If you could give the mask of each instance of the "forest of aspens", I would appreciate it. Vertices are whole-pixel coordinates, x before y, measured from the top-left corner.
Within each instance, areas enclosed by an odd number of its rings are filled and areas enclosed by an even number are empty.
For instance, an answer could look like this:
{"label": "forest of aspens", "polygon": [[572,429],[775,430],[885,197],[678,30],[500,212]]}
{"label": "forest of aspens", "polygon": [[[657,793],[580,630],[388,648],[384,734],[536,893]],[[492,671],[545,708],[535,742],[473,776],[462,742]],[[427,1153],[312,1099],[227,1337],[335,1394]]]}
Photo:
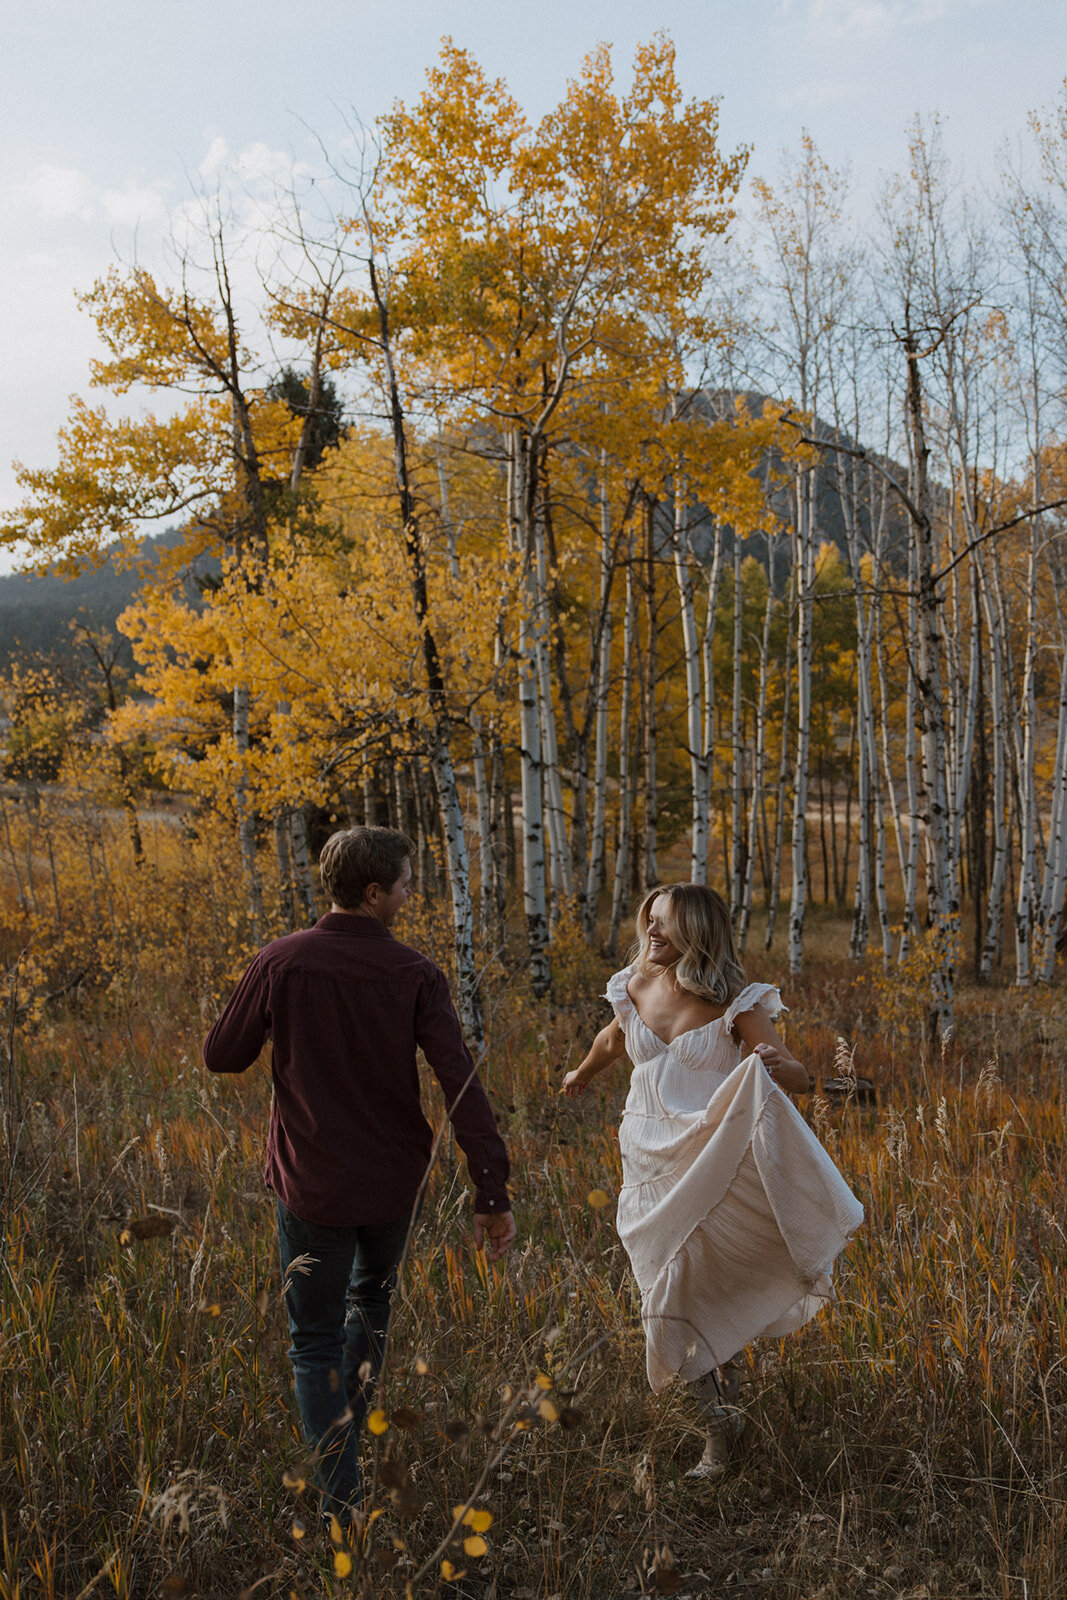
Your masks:
{"label": "forest of aspens", "polygon": [[[1067,1273],[1062,922],[1067,864],[1067,102],[1035,113],[997,187],[970,194],[946,163],[936,123],[910,127],[907,165],[876,194],[855,193],[808,140],[785,154],[720,148],[716,101],[686,99],[665,36],[627,63],[594,52],[540,124],[447,41],[419,99],[321,141],[321,170],[279,186],[240,176],[180,208],[154,268],[125,260],[83,294],[103,352],[59,429],[54,465],[20,469],[24,503],[1,532],[24,565],[76,575],[106,559],[144,563],[144,584],[111,630],[75,620],[61,651],[16,656],[5,677],[0,830],[0,1598],[451,1595],[489,1600],[612,1600],[627,1595],[1051,1599],[1067,1590]],[[443,1137],[402,1277],[358,1537],[343,1545],[321,1533],[294,1409],[272,1215],[260,1178],[271,1082],[265,1066],[220,1082],[200,1066],[201,1039],[255,948],[321,914],[316,855],[331,830],[366,821],[401,827],[417,844],[417,888],[396,933],[444,965],[511,1153],[519,1244],[497,1265],[472,1249],[465,1167]],[[648,885],[693,879],[721,889],[749,975],[784,985],[788,1044],[817,1080],[798,1104],[865,1206],[865,1222],[838,1266],[836,1302],[795,1336],[754,1344],[743,1358],[744,1436],[718,1482],[687,1478],[702,1438],[679,1393],[648,1391],[636,1290],[612,1224],[624,1068],[576,1102],[558,1088],[605,1020],[604,979],[628,958],[635,908]]]}

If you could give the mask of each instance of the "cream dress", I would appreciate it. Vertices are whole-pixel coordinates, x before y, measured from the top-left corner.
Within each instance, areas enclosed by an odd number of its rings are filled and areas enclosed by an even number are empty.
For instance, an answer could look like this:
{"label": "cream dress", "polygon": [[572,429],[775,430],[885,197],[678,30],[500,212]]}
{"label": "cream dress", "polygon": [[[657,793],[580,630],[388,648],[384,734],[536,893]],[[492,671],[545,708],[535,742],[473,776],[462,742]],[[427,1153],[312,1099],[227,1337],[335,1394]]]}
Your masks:
{"label": "cream dress", "polygon": [[727,1361],[758,1335],[778,1337],[800,1328],[832,1298],[831,1265],[863,1220],[862,1207],[787,1095],[776,1086],[756,1053],[744,1058],[730,1031],[737,1016],[761,1006],[772,1019],[785,1009],[776,987],[750,983],[729,1005],[724,1015],[665,1044],[641,1019],[627,991],[630,967],[610,978],[606,993],[622,1029],[633,1071],[619,1136],[624,1172],[616,1222],[640,1289],[649,1383],[658,1392],[675,1376],[691,1381]]}

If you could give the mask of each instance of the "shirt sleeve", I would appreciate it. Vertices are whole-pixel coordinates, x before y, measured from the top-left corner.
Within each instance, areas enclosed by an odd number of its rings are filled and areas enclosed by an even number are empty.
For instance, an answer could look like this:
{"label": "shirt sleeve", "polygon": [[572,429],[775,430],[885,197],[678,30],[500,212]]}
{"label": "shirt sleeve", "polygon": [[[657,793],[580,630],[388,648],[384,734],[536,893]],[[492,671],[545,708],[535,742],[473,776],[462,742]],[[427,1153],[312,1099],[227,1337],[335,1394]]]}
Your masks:
{"label": "shirt sleeve", "polygon": [[434,967],[420,990],[415,1019],[416,1040],[443,1090],[446,1106],[458,1142],[465,1155],[475,1191],[475,1211],[485,1214],[510,1210],[510,1202],[506,1185],[510,1170],[509,1161],[488,1097],[477,1073],[476,1065],[463,1039],[461,1026],[443,972]]}
{"label": "shirt sleeve", "polygon": [[217,1073],[241,1073],[253,1064],[259,1055],[270,1033],[270,1020],[266,979],[263,972],[261,958],[257,956],[243,975],[220,1016],[208,1033],[202,1048],[203,1061],[210,1071]]}

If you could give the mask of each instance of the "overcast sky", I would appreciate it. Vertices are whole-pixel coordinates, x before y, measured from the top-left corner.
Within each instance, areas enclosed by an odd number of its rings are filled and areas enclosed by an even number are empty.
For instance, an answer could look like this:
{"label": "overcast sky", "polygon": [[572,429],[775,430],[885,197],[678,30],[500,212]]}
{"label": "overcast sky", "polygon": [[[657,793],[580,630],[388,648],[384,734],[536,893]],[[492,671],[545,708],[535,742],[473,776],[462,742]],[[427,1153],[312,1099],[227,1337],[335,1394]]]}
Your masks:
{"label": "overcast sky", "polygon": [[1058,101],[1067,71],[1067,0],[601,0],[535,0],[315,0],[0,0],[0,104],[0,228],[0,511],[19,500],[10,462],[48,466],[71,393],[85,393],[95,335],[74,300],[119,255],[149,257],[198,173],[228,155],[253,152],[257,160],[315,159],[309,127],[329,141],[349,113],[369,124],[396,99],[415,99],[445,34],[473,52],[490,76],[503,76],[532,119],[556,104],[585,54],[603,40],[613,46],[617,79],[626,84],[635,46],[663,28],[676,43],[680,79],[686,95],[721,97],[721,143],[754,147],[749,171],[773,177],[782,147],[795,148],[805,128],[831,165],[850,164],[855,191],[869,194],[902,162],[906,127],[915,115],[941,114],[948,151],[974,181],[993,183],[1001,144],[1025,137],[1027,113]]}

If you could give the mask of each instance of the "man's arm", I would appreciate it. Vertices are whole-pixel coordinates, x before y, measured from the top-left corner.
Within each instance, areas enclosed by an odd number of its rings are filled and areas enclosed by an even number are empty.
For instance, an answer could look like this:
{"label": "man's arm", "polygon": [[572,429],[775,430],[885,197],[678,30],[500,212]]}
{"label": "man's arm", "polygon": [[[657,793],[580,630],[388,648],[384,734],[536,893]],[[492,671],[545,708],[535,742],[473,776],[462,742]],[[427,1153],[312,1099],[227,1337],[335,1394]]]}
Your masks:
{"label": "man's arm", "polygon": [[243,975],[220,1016],[208,1033],[202,1048],[203,1061],[210,1071],[218,1073],[238,1073],[247,1069],[257,1059],[270,1032],[266,987],[258,955]]}
{"label": "man's arm", "polygon": [[[475,1191],[476,1232],[489,1233],[491,1246],[502,1241],[503,1234],[489,1225],[511,1208],[506,1185],[510,1170],[507,1153],[487,1096],[465,1042],[444,974],[436,967],[421,987],[415,1017],[415,1036],[444,1092],[446,1106],[459,1144],[464,1153]],[[503,1248],[511,1242],[512,1232]]]}

